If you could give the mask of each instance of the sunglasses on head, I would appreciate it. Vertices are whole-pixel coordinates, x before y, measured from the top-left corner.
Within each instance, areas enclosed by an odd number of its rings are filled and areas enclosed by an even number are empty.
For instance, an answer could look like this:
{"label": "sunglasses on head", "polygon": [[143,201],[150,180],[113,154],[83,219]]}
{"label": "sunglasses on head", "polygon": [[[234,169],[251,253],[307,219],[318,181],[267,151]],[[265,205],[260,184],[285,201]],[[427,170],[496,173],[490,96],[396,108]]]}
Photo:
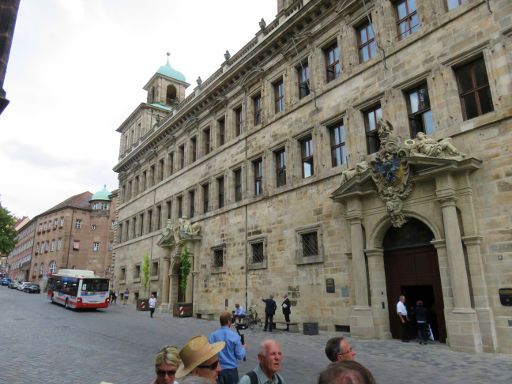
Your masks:
{"label": "sunglasses on head", "polygon": [[176,372],[176,370],[168,370],[170,371],[162,370],[157,370],[156,372],[158,377],[163,377],[167,375],[167,376],[171,377],[175,376]]}
{"label": "sunglasses on head", "polygon": [[215,370],[217,367],[219,363],[219,360],[217,360],[213,363],[208,365],[199,365],[198,368],[202,368],[206,369]]}

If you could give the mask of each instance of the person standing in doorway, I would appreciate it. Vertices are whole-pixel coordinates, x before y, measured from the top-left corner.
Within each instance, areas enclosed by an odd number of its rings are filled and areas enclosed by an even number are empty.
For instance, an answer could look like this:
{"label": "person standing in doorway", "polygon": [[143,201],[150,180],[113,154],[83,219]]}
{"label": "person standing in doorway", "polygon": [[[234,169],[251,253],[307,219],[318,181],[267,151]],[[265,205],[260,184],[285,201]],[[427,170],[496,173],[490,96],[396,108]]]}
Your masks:
{"label": "person standing in doorway", "polygon": [[415,310],[415,318],[417,326],[419,343],[422,344],[427,344],[428,336],[428,310],[424,306],[422,300],[417,300]]}
{"label": "person standing in doorway", "polygon": [[273,295],[269,295],[269,298],[265,299],[262,298],[262,300],[265,304],[265,320],[264,331],[267,331],[267,327],[270,333],[271,331],[272,333],[273,323],[273,317],[277,308],[277,304],[276,303],[273,299]]}
{"label": "person standing in doorway", "polygon": [[129,292],[128,288],[126,288],[123,294],[123,304],[126,305],[129,297]]}
{"label": "person standing in doorway", "polygon": [[286,293],[283,297],[284,300],[281,305],[282,307],[282,311],[285,318],[286,324],[286,331],[289,331],[289,327],[291,310],[291,303],[289,299],[287,294]]}
{"label": "person standing in doorway", "polygon": [[396,307],[397,309],[397,315],[399,319],[400,323],[400,331],[401,341],[404,342],[409,342],[407,335],[408,324],[409,320],[406,306],[405,305],[406,300],[404,295],[400,295],[399,300]]}
{"label": "person standing in doorway", "polygon": [[157,300],[154,294],[151,294],[151,296],[149,300],[148,301],[150,312],[150,317],[153,318],[153,314],[154,314],[157,303]]}

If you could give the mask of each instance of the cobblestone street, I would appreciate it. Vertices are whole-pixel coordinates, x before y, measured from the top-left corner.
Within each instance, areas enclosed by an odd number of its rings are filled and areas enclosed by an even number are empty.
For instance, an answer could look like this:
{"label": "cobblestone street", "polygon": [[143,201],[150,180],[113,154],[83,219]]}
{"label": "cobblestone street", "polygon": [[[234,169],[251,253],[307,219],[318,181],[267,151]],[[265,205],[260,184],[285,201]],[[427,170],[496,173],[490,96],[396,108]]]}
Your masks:
{"label": "cobblestone street", "polygon": [[[32,295],[0,287],[1,317],[2,329],[0,335],[0,383],[16,384],[49,383],[55,384],[86,383],[98,384],[103,380],[117,384],[133,384],[150,383],[154,375],[152,364],[154,354],[165,344],[183,345],[189,337],[202,333],[206,335],[217,327],[218,321],[190,319],[176,319],[167,314],[157,313],[155,319],[150,319],[148,312],[139,312],[131,305],[115,304],[105,311],[85,312],[76,312],[48,303],[44,294]],[[475,355],[450,351],[445,345],[435,345],[421,346],[416,343],[402,343],[395,340],[372,341],[349,338],[357,354],[356,359],[368,367],[374,374],[378,383],[512,383],[512,356],[487,354]],[[323,350],[326,340],[336,334],[332,332],[322,332],[317,336],[308,336],[277,331],[273,335],[283,346],[284,359],[282,373],[288,383],[315,383],[319,372],[328,364]],[[248,345],[248,360],[240,365],[240,372],[244,373],[255,367],[258,344],[270,334],[257,330],[245,332]]]}

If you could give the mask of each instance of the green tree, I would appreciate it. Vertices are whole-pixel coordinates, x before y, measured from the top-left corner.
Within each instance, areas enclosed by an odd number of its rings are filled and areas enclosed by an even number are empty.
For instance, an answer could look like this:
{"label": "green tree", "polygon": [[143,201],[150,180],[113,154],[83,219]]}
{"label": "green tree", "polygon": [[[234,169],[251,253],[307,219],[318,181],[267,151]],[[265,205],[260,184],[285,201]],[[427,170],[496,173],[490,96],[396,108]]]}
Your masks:
{"label": "green tree", "polygon": [[7,255],[13,250],[16,244],[16,239],[17,233],[15,229],[16,219],[6,208],[2,207],[0,202],[0,254]]}
{"label": "green tree", "polygon": [[147,289],[149,285],[149,279],[150,265],[149,256],[147,252],[144,255],[142,265],[142,271],[141,282],[147,293]]}
{"label": "green tree", "polygon": [[187,286],[187,280],[190,273],[191,268],[191,264],[189,252],[186,246],[184,246],[181,253],[180,262],[180,287],[182,290],[184,294],[185,294]]}

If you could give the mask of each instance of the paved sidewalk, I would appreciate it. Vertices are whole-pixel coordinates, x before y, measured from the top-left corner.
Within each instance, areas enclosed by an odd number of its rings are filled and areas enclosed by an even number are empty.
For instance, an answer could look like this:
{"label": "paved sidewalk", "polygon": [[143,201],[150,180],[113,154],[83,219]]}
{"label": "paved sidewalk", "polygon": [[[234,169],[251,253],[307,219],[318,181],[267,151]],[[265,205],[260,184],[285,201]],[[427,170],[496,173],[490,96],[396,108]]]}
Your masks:
{"label": "paved sidewalk", "polygon": [[[98,384],[103,380],[116,384],[133,384],[150,383],[154,377],[153,356],[163,345],[170,344],[181,346],[191,337],[198,334],[207,335],[218,327],[218,322],[188,318],[179,319],[158,312],[152,320],[147,312],[137,312],[133,304],[127,305],[117,304],[104,311],[79,312],[67,310],[60,306],[49,304],[44,295],[31,295],[0,287],[0,384],[31,384],[36,383],[67,384]],[[415,342],[403,343],[393,340],[362,340],[348,337],[357,354],[356,359],[371,370],[379,384],[444,383],[484,384],[489,383],[512,384],[512,355],[482,353],[478,355],[455,352],[440,344],[421,346]],[[249,371],[257,364],[257,350],[262,340],[271,336],[282,344],[284,356],[282,373],[288,384],[301,383],[316,383],[319,372],[329,363],[324,353],[325,341],[339,333],[323,332],[314,336],[276,331],[271,334],[258,329],[244,331],[248,349],[248,360],[240,364],[240,374]]]}

